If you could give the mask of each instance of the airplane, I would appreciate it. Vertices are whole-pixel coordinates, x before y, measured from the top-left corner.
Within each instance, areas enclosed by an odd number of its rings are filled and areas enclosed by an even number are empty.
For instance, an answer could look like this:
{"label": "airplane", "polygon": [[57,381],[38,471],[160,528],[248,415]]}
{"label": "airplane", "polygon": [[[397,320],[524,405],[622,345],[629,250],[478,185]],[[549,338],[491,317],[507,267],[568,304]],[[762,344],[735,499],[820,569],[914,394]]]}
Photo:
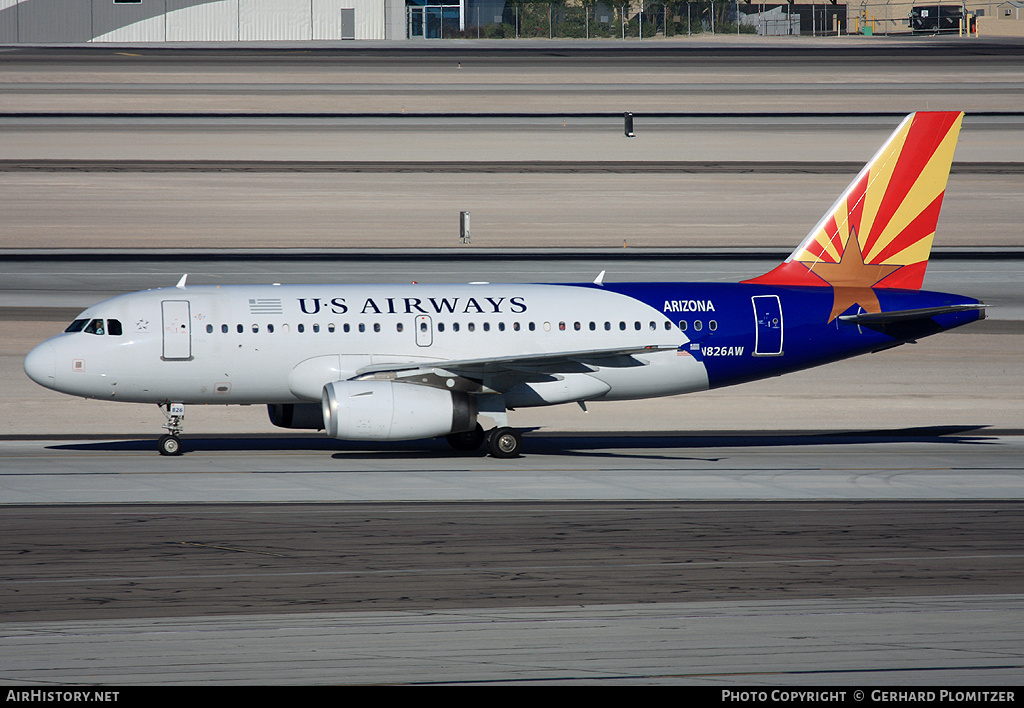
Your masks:
{"label": "airplane", "polygon": [[896,346],[985,318],[985,304],[970,297],[921,290],[963,112],[919,112],[908,115],[787,259],[768,273],[737,283],[604,283],[604,271],[591,283],[561,284],[188,285],[185,276],[174,286],[121,295],[87,308],[61,333],[36,346],[23,362],[27,375],[42,386],[71,395],[103,400],[158,404],[167,421],[157,447],[162,455],[181,455],[185,406],[210,404],[266,404],[272,424],[286,429],[323,430],[333,438],[357,441],[395,441],[444,437],[456,451],[486,450],[494,458],[518,457],[524,451],[522,434],[508,424],[508,410],[558,404],[637,399],[690,393],[766,378]]}

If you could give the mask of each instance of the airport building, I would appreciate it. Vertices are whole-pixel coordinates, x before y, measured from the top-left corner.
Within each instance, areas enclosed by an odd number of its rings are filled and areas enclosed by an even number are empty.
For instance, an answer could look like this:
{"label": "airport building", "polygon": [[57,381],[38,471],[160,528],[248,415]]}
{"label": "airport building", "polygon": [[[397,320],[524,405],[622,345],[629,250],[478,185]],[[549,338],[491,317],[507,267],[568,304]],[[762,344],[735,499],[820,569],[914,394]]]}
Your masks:
{"label": "airport building", "polygon": [[307,40],[378,39],[405,39],[405,0],[0,0],[0,43],[163,42],[300,41]]}
{"label": "airport building", "polygon": [[[669,24],[675,21],[675,33],[714,29],[700,24],[712,3],[658,3],[645,0],[590,2],[579,0],[555,0],[551,2],[514,2],[503,0],[0,0],[0,44],[113,42],[118,43],[379,40],[558,36],[615,38],[629,35],[625,28],[635,22],[642,37],[670,34]],[[717,3],[719,17],[740,18],[740,25],[756,26],[759,34],[909,33],[912,8],[924,2],[877,1],[846,5],[827,2],[799,4],[781,2],[752,4]],[[967,15],[978,16],[982,34],[1024,34],[1020,0],[970,0],[965,3],[945,1],[936,4],[964,9]]]}

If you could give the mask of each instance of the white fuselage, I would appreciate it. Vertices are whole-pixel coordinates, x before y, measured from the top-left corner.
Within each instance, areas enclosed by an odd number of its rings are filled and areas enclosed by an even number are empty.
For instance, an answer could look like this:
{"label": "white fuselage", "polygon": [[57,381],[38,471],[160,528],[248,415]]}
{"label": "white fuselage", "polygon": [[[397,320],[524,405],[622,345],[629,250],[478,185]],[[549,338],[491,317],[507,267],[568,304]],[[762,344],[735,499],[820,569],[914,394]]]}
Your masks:
{"label": "white fuselage", "polygon": [[[413,285],[307,285],[197,286],[159,289],[119,296],[90,307],[79,316],[79,331],[61,334],[39,345],[26,360],[25,369],[34,380],[52,389],[84,397],[132,402],[219,404],[289,403],[319,401],[324,384],[356,377],[369,368],[385,365],[521,356],[651,345],[683,347],[689,340],[663,313],[633,298],[595,287],[501,284]],[[685,353],[685,348],[633,356],[629,364],[589,365],[508,391],[508,405],[541,405],[577,400],[644,398],[707,389],[709,380],[703,364]],[[500,391],[503,373],[496,370],[486,384]]]}

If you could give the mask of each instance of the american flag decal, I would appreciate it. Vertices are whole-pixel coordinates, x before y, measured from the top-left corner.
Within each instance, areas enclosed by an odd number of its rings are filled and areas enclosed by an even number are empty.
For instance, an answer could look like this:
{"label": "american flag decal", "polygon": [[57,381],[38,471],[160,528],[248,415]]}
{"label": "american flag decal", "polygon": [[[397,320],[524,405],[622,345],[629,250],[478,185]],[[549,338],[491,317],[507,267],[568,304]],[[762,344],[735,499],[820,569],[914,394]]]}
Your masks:
{"label": "american flag decal", "polygon": [[251,298],[249,301],[250,314],[255,315],[264,315],[283,314],[282,300],[275,298]]}

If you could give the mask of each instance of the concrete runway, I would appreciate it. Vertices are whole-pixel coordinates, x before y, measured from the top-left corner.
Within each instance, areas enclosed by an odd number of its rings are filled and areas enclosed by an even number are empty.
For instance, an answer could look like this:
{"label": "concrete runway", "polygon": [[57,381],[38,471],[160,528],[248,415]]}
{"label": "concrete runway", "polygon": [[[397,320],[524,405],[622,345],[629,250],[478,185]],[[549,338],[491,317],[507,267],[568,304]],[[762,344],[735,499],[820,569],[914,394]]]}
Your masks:
{"label": "concrete runway", "polygon": [[[130,252],[94,250],[42,251],[8,251],[0,266],[0,317],[14,317],[22,310],[30,314],[25,319],[59,308],[58,322],[101,300],[126,292],[173,285],[187,272],[190,284],[219,285],[280,282],[286,284],[345,283],[382,283],[551,282],[556,283],[591,282],[603,269],[607,282],[736,282],[768,272],[790,254],[791,247],[780,249],[553,249],[549,250],[453,248],[440,250],[356,249],[310,250],[295,249],[216,251],[137,250]],[[963,249],[935,247],[925,276],[924,289],[966,294],[991,304],[990,320],[1024,320],[1024,281],[1024,248]],[[987,328],[991,323],[983,322],[976,325]]]}
{"label": "concrete runway", "polygon": [[866,599],[773,600],[587,605],[570,607],[331,612],[209,617],[4,624],[0,631],[11,683],[52,686],[55,676],[74,684],[142,685],[511,685],[668,685],[747,689],[759,687],[848,687],[847,700],[856,688],[940,686],[955,693],[971,687],[1014,692],[1020,681],[1019,631],[1022,602],[1019,595]]}
{"label": "concrete runway", "polygon": [[[224,52],[199,47],[176,52],[146,47],[11,48],[0,65],[0,187],[7,196],[0,248],[256,248],[441,248],[456,244],[459,211],[473,213],[474,248],[746,247],[793,248],[907,112],[932,109],[967,111],[937,242],[945,246],[1015,245],[1019,174],[1024,167],[1024,84],[1019,77],[1020,42],[994,40],[803,38],[799,41],[704,38],[666,42],[465,42],[437,47],[282,47]],[[636,138],[625,138],[621,114],[634,111]],[[464,171],[436,172],[438,164],[461,164]],[[669,161],[669,168],[647,173],[643,166]],[[594,173],[593,163],[626,167]]]}
{"label": "concrete runway", "polygon": [[[852,167],[848,174],[672,174],[493,174],[240,172],[161,173],[61,172],[0,172],[0,187],[8,197],[0,240],[3,248],[200,249],[302,248],[328,250],[342,248],[450,248],[459,246],[459,211],[471,212],[472,244],[466,249],[559,248],[771,248],[790,253],[857,173]],[[1017,230],[1020,174],[955,174],[951,176],[935,247],[1018,246]],[[889,128],[875,132],[873,143],[882,143]]]}
{"label": "concrete runway", "polygon": [[525,457],[501,462],[478,454],[456,455],[441,441],[377,444],[336,441],[313,435],[223,435],[186,438],[187,455],[174,461],[156,457],[154,440],[137,436],[7,439],[0,441],[4,504],[149,503],[294,503],[465,501],[779,500],[1018,500],[1022,490],[1021,432],[974,425],[897,429],[695,433],[684,431],[624,434],[620,432],[529,433]]}
{"label": "concrete runway", "polygon": [[[1020,627],[1021,365],[1017,171],[1021,170],[1019,41],[761,42],[721,38],[705,43],[547,43],[386,47],[174,51],[116,47],[11,49],[0,66],[0,182],[5,194],[0,354],[0,497],[4,563],[0,564],[0,684],[579,683],[749,685],[1018,685],[1024,672]],[[273,434],[261,408],[189,410],[193,452],[169,461],[151,450],[162,416],[153,408],[74,400],[33,386],[19,369],[28,347],[63,327],[70,311],[110,292],[173,283],[185,267],[197,278],[406,279],[416,270],[454,281],[510,274],[513,261],[462,258],[446,264],[381,259],[261,262],[264,250],[232,270],[201,260],[121,260],[122,251],[281,247],[335,254],[335,248],[454,248],[460,209],[474,212],[474,250],[567,248],[572,261],[542,261],[511,280],[591,280],[603,256],[581,260],[587,249],[638,249],[614,279],[660,279],[659,268],[729,279],[752,262],[651,261],[658,248],[788,253],[850,179],[833,164],[867,160],[905,112],[924,108],[969,110],[936,248],[987,249],[1010,258],[933,262],[927,286],[995,298],[1003,316],[919,344],[742,387],[642,403],[515,412],[533,447],[518,463],[452,456],[435,443],[372,447]],[[651,114],[635,140],[621,136],[621,111]],[[472,162],[471,171],[434,172],[408,162]],[[271,165],[305,160],[329,163],[328,173]],[[25,261],[26,249],[61,249],[58,259]],[[659,173],[636,172],[651,160],[676,162]],[[509,170],[530,161],[562,161],[555,168]],[[250,173],[239,162],[219,172],[215,160],[257,161]],[[152,160],[126,170],[101,160]],[[593,171],[585,163],[619,162],[616,171]]]}
{"label": "concrete runway", "polygon": [[664,41],[466,41],[401,45],[391,42],[342,45],[281,44],[219,51],[211,47],[91,46],[86,50],[38,47],[8,47],[0,73],[0,112],[218,112],[238,114],[260,111],[314,114],[392,113],[567,113],[606,112],[788,113],[795,111],[834,114],[880,111],[904,114],[913,110],[1019,111],[1024,86],[1019,73],[1020,41],[1012,38],[759,38],[705,35]]}

